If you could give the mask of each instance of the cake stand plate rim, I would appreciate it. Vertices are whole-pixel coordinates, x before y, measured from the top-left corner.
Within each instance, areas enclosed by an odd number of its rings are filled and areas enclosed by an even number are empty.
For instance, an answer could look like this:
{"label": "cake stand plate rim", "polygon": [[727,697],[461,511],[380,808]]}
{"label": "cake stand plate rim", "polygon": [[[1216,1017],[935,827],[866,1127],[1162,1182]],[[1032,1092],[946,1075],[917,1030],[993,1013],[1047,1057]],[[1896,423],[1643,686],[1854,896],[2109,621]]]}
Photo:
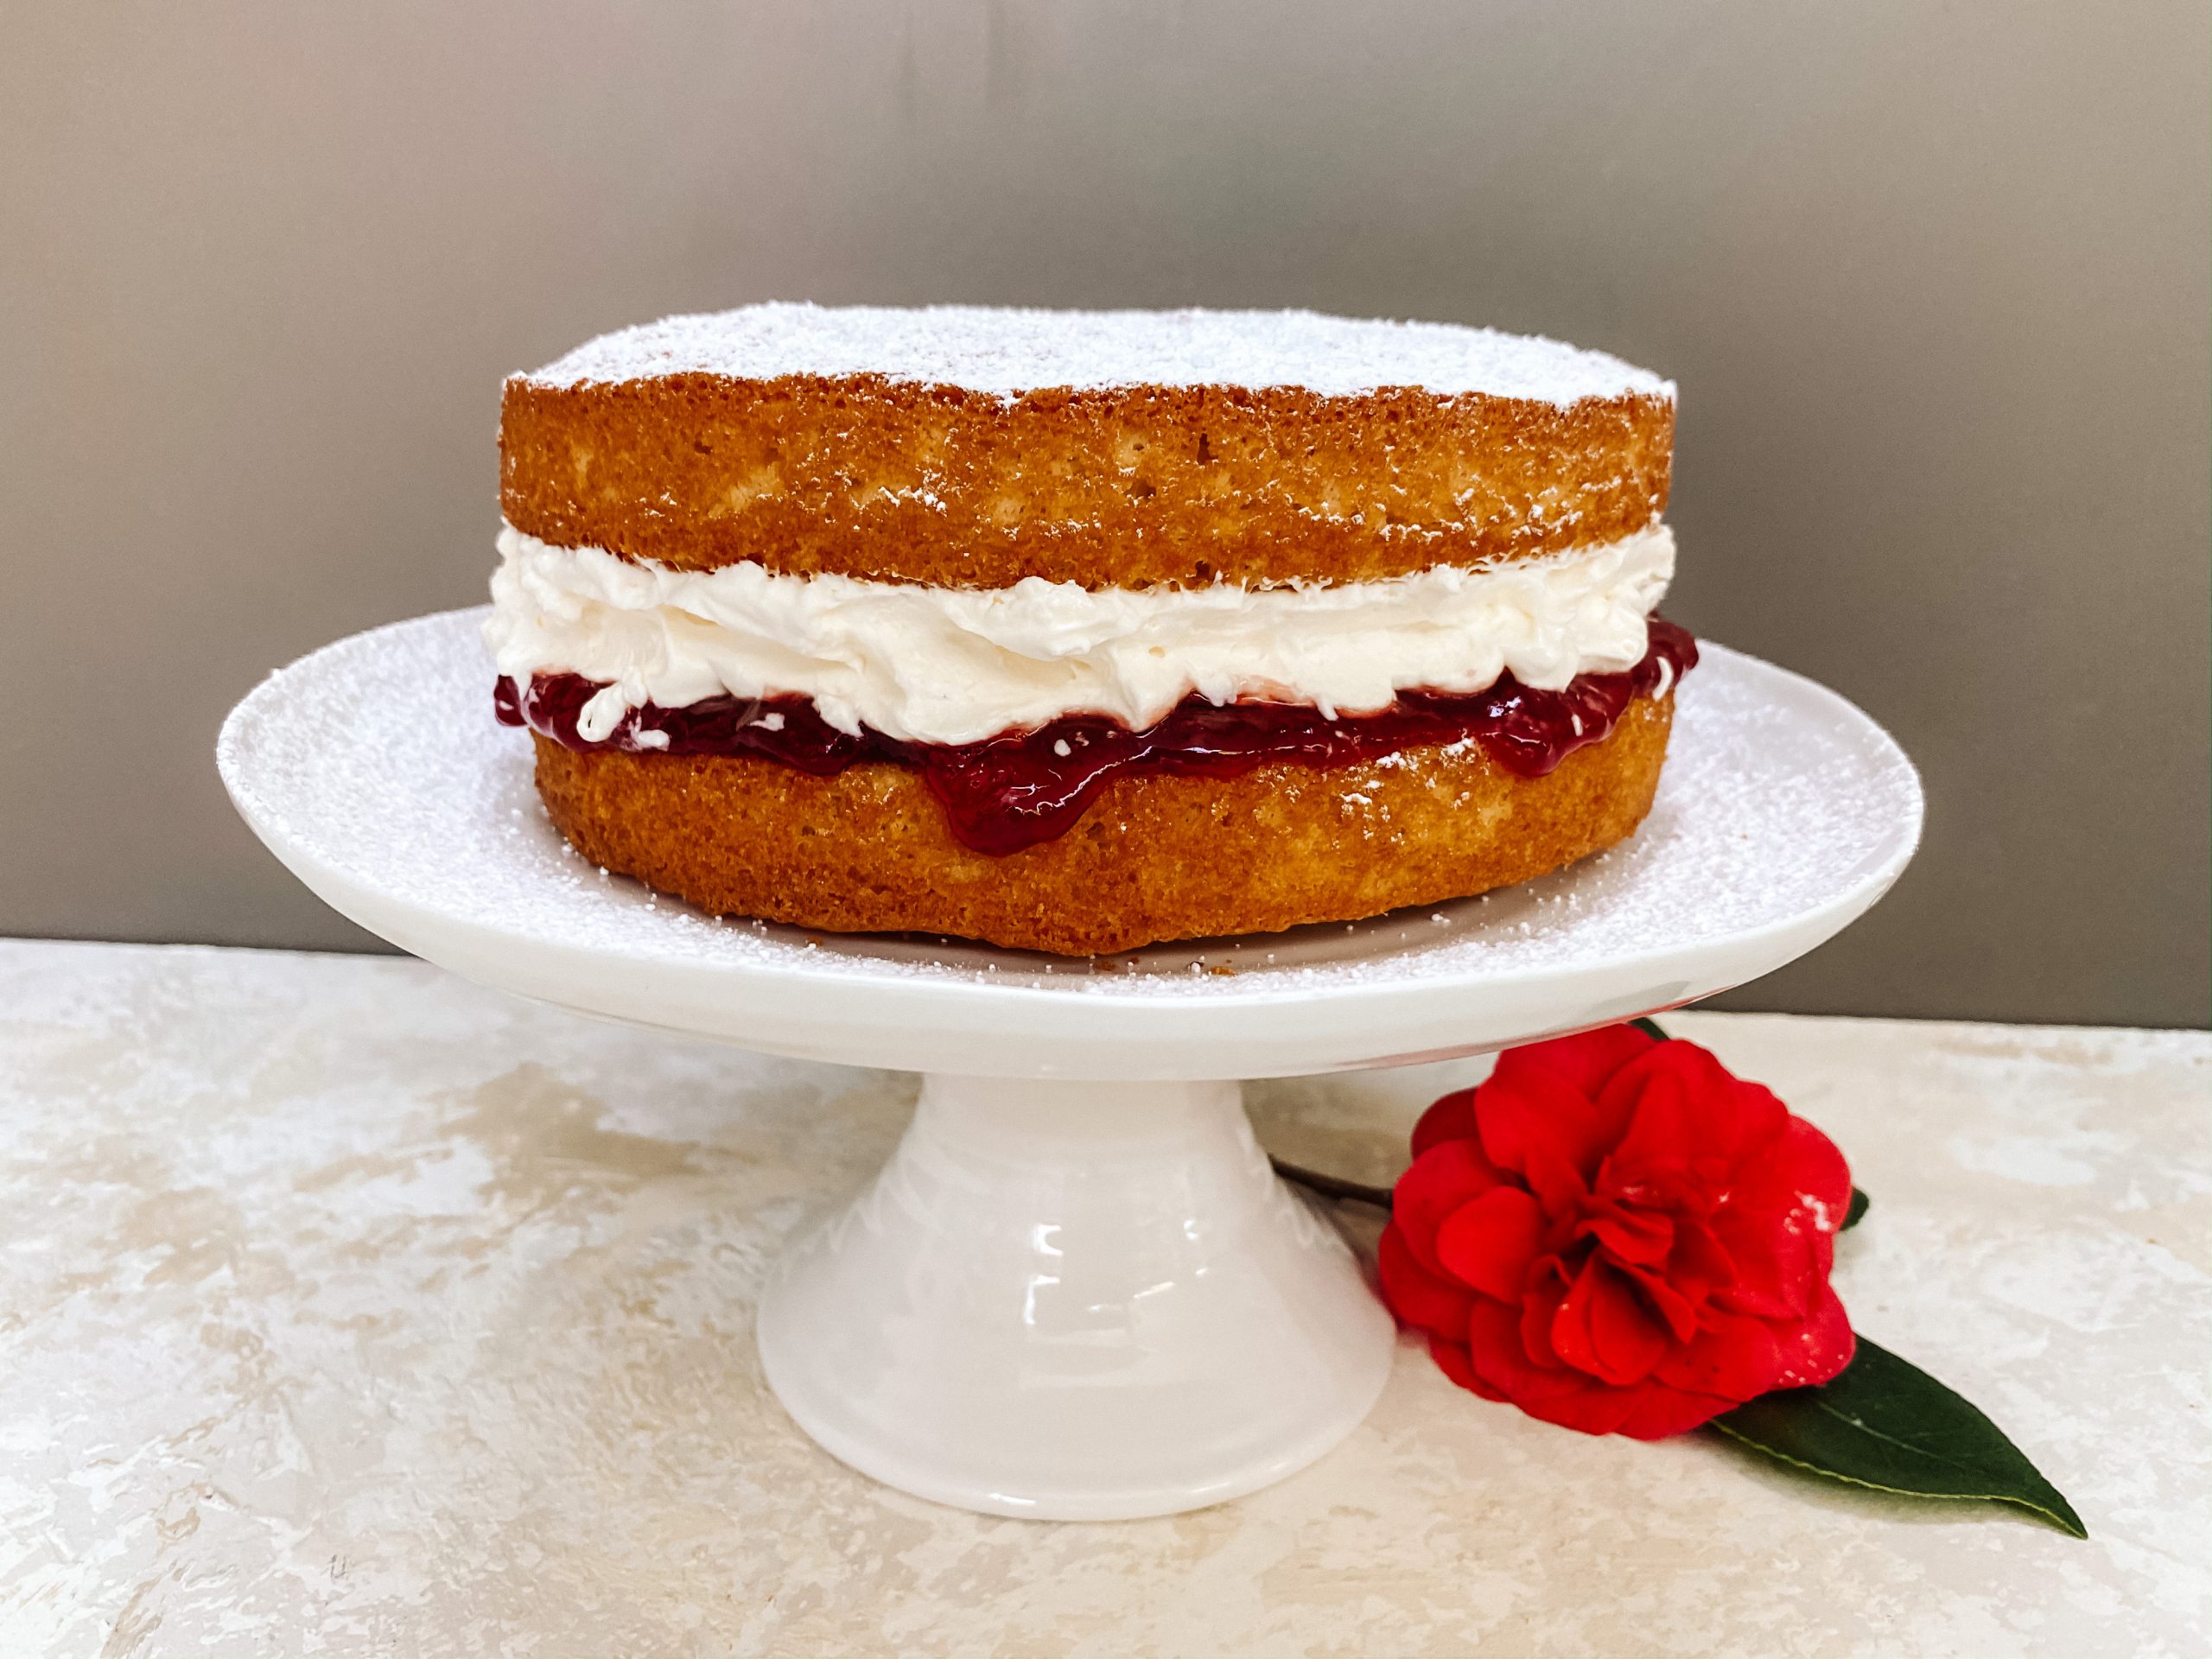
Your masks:
{"label": "cake stand plate rim", "polygon": [[[1802,676],[1708,641],[1699,676],[1758,682],[1823,712],[1897,794],[1881,842],[1818,903],[1732,934],[1621,950],[1601,961],[1550,969],[1391,971],[1391,954],[1346,960],[1358,976],[1348,982],[1260,971],[1201,982],[1099,984],[1072,970],[1063,985],[959,974],[871,972],[874,942],[843,938],[834,950],[786,950],[782,959],[719,963],[646,949],[578,944],[467,915],[369,882],[300,830],[260,743],[260,725],[283,702],[365,653],[468,629],[484,613],[480,607],[412,619],[335,641],[265,679],[230,712],[218,744],[219,770],[240,815],[285,865],[334,907],[391,941],[475,980],[590,1014],[787,1054],[982,1074],[1150,1078],[1287,1075],[1442,1058],[1681,1005],[1768,971],[1819,944],[1868,909],[1897,879],[1917,847],[1923,810],[1916,772],[1888,734],[1839,694]],[[835,1014],[821,1030],[774,1029],[792,995],[833,997]],[[1042,1021],[1053,1028],[1018,1046],[1033,1050],[1055,1040],[1077,1046],[1063,1064],[1046,1053],[973,1051],[987,1037],[996,1046]],[[1382,1020],[1372,1041],[1332,1044],[1312,1027],[1343,1027]],[[626,993],[626,978],[683,988],[676,999]],[[916,1045],[901,1035],[950,1020],[944,1043]],[[1152,1057],[1111,1052],[1131,1041],[1167,1046]],[[489,661],[480,661],[482,719],[488,723]],[[960,946],[961,954],[1019,960],[986,946]],[[1779,726],[1764,741],[1777,750],[1793,734]],[[670,900],[669,916],[705,919]]]}

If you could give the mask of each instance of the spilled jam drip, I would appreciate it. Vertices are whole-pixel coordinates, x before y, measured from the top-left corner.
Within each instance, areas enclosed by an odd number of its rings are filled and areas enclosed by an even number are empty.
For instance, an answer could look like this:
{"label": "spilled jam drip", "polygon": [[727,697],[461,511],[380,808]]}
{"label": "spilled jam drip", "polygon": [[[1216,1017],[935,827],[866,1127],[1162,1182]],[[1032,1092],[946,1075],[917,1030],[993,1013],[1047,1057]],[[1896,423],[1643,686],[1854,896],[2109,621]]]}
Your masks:
{"label": "spilled jam drip", "polygon": [[893,764],[918,771],[944,809],[955,836],[970,849],[995,856],[1058,837],[1071,827],[1109,781],[1131,772],[1230,778],[1265,764],[1292,762],[1325,769],[1368,761],[1407,747],[1477,741],[1497,765],[1523,778],[1546,775],[1577,748],[1605,739],[1635,696],[1666,690],[1698,660],[1695,642],[1683,628],[1654,616],[1646,657],[1626,672],[1580,675],[1560,691],[1523,687],[1510,673],[1478,694],[1403,692],[1389,708],[1370,714],[1325,717],[1313,707],[1257,702],[1218,705],[1192,696],[1147,731],[1132,731],[1107,715],[1071,714],[1038,728],[954,747],[900,741],[865,728],[855,735],[830,727],[805,697],[712,698],[677,709],[649,705],[626,713],[609,736],[594,742],[581,736],[577,719],[601,684],[571,674],[537,675],[522,693],[504,676],[495,684],[495,705],[502,723],[526,727],[574,750],[691,756],[748,756],[772,760],[825,778],[859,763]]}

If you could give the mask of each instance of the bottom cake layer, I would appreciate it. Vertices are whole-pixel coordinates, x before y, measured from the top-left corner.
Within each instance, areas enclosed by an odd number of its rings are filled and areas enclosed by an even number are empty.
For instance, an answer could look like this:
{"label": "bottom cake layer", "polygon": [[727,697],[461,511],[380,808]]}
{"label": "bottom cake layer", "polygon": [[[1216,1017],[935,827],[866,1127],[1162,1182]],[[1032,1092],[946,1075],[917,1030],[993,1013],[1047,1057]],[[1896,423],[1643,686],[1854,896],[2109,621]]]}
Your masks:
{"label": "bottom cake layer", "polygon": [[575,751],[535,732],[537,788],[554,822],[584,857],[718,914],[754,917],[834,931],[931,932],[1075,956],[1115,952],[1159,941],[1270,931],[1471,895],[1549,873],[1624,839],[1650,810],[1673,714],[1671,695],[1637,696],[1608,738],[1577,749],[1546,776],[1521,777],[1497,766],[1475,741],[1408,748],[1340,768],[1272,763],[1229,779],[1156,774],[1116,779],[1065,835],[1003,856],[973,851],[954,838],[941,805],[913,770],[890,764],[856,764],[826,778],[758,757]]}

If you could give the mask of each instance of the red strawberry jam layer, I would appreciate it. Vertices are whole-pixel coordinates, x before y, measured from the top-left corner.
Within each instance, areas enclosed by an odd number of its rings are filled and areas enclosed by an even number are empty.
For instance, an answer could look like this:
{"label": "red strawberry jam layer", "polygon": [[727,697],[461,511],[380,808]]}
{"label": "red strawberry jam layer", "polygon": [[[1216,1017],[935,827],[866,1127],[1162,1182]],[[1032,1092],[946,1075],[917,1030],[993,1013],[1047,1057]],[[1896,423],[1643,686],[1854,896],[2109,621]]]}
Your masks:
{"label": "red strawberry jam layer", "polygon": [[1068,715],[1040,727],[955,747],[905,742],[865,728],[855,735],[831,728],[806,697],[713,698],[676,709],[648,705],[628,712],[604,740],[586,741],[578,731],[579,712],[601,685],[573,674],[537,675],[523,691],[505,677],[494,687],[498,716],[504,724],[524,726],[574,750],[691,756],[748,756],[775,760],[823,777],[862,763],[893,764],[917,771],[943,805],[955,836],[970,849],[995,856],[1058,837],[1071,827],[1108,782],[1124,775],[1236,776],[1261,765],[1289,762],[1327,769],[1368,761],[1407,747],[1477,741],[1497,765],[1523,778],[1546,775],[1577,748],[1605,740],[1636,696],[1668,688],[1697,662],[1697,645],[1686,630],[1654,616],[1646,657],[1629,671],[1580,675],[1560,691],[1524,687],[1509,674],[1479,694],[1405,691],[1385,710],[1328,718],[1312,707],[1262,702],[1220,705],[1191,696],[1148,729],[1133,732],[1104,715]]}

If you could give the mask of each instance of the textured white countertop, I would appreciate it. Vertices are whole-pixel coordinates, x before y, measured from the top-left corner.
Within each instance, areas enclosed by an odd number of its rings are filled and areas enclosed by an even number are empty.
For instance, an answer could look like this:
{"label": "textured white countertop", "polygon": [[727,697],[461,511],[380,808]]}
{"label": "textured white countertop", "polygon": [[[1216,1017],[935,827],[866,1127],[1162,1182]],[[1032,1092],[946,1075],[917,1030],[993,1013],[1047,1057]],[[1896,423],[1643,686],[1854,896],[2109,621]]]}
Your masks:
{"label": "textured white countertop", "polygon": [[[851,1475],[800,1436],[762,1387],[750,1340],[753,1291],[784,1236],[874,1169],[911,1109],[912,1078],[790,1063],[589,1021],[469,987],[417,962],[253,952],[0,941],[0,1651],[10,1655],[774,1653],[2199,1656],[2211,1644],[2212,1036],[1682,1014],[1668,1022],[1777,1090],[1841,1144],[1874,1209],[1840,1249],[1837,1281],[1857,1325],[1987,1408],[2075,1503],[2093,1534],[2084,1544],[2007,1512],[1805,1484],[1703,1435],[1652,1446],[1573,1435],[1454,1390],[1411,1345],[1369,1423],[1316,1467],[1253,1498],[1175,1519],[1108,1525],[1032,1524],[941,1510]],[[1303,1162],[1387,1179],[1420,1105],[1476,1068],[1467,1065],[1253,1087],[1263,1139]]]}

